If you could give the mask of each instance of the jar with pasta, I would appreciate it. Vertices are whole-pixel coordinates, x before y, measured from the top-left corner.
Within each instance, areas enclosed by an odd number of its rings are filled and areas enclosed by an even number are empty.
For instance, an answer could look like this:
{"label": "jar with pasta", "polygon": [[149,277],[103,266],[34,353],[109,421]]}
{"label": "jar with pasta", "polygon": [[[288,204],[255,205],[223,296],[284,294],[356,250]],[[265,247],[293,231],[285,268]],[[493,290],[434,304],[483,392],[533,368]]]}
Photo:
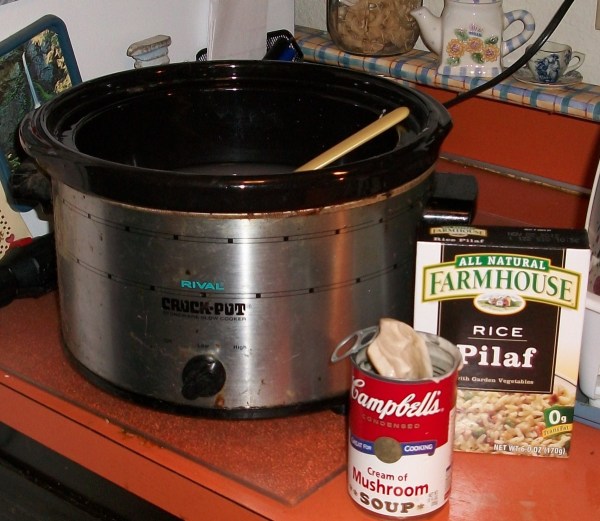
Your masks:
{"label": "jar with pasta", "polygon": [[422,5],[422,0],[327,0],[327,29],[334,44],[342,50],[353,54],[381,56],[400,54],[407,52],[413,48],[419,35],[419,28],[416,21],[410,13],[414,9]]}

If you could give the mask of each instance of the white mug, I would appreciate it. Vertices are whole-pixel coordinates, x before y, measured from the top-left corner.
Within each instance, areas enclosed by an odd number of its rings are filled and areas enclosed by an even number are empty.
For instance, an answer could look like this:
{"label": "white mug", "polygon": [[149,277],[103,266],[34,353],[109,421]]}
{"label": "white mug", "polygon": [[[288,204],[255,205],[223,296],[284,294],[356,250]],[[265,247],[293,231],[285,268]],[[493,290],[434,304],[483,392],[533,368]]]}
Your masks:
{"label": "white mug", "polygon": [[535,81],[548,84],[557,83],[564,75],[577,69],[583,64],[585,56],[583,53],[573,51],[570,45],[547,41],[541,48],[527,63],[528,67],[532,74]]}

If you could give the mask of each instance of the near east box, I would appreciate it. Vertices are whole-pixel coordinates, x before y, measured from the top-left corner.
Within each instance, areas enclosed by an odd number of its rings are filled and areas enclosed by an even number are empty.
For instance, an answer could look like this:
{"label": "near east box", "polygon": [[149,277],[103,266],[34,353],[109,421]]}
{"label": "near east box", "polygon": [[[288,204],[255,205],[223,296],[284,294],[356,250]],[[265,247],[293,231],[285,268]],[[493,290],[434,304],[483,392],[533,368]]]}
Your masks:
{"label": "near east box", "polygon": [[485,227],[440,226],[422,230],[417,246],[414,328],[418,330],[437,334],[457,344],[463,356],[463,367],[459,375],[455,439],[455,450],[477,452],[567,457],[571,440],[590,254],[586,230]]}

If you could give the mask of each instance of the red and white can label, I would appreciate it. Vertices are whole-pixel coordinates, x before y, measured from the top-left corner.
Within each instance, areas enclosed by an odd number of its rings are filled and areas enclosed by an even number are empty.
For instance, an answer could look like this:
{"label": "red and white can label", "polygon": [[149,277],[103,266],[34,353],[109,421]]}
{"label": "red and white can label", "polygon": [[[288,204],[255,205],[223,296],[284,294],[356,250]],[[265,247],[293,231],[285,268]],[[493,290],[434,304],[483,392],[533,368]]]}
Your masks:
{"label": "red and white can label", "polygon": [[386,379],[362,369],[354,362],[350,395],[348,481],[350,496],[365,509],[381,515],[393,517],[413,517],[429,513],[443,506],[447,500],[450,492],[454,423],[457,381],[457,369],[451,370],[446,374],[430,380],[406,381]]}

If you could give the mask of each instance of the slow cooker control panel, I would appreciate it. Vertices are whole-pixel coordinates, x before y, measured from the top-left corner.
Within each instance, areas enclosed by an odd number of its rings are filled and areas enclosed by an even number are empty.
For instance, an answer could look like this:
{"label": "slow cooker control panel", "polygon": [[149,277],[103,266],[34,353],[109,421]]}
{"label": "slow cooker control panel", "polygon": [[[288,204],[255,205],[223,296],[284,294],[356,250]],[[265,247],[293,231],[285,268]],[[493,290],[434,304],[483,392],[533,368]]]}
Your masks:
{"label": "slow cooker control panel", "polygon": [[226,372],[222,363],[215,356],[206,354],[197,356],[189,360],[185,366],[182,373],[182,395],[189,400],[194,400],[198,398],[214,396],[223,388],[226,378]]}

